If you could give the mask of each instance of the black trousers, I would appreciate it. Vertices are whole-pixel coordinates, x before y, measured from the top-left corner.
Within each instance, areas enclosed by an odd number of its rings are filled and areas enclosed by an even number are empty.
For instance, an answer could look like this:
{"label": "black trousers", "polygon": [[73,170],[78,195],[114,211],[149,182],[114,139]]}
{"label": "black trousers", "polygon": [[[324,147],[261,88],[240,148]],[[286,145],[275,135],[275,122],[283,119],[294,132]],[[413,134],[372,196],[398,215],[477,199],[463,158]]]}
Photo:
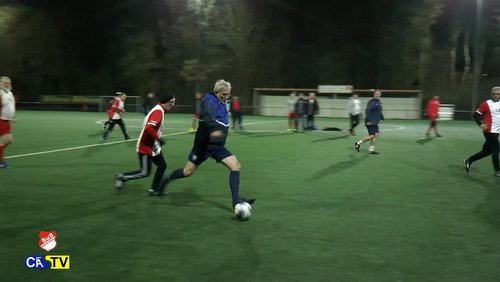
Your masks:
{"label": "black trousers", "polygon": [[111,119],[108,124],[103,134],[103,139],[106,139],[111,131],[113,130],[116,124],[118,124],[123,134],[125,139],[128,139],[129,137],[127,133],[125,125],[122,119]]}
{"label": "black trousers", "polygon": [[242,128],[242,113],[238,111],[239,112],[233,112],[231,113],[232,117],[232,123],[233,121],[232,127],[235,128]]}
{"label": "black trousers", "polygon": [[486,140],[483,146],[481,151],[469,157],[468,160],[471,163],[491,155],[494,168],[496,172],[500,172],[499,158],[500,146],[498,138],[500,134],[496,133],[484,133],[485,138]]}
{"label": "black trousers", "polygon": [[151,187],[152,190],[157,190],[158,187],[162,179],[167,167],[167,164],[162,153],[156,156],[151,156],[139,153],[138,154],[140,169],[123,173],[123,177],[124,181],[132,180],[137,179],[143,178],[149,176],[152,168],[152,164],[156,165],[157,167],[153,180]]}
{"label": "black trousers", "polygon": [[359,123],[359,114],[356,115],[350,114],[350,130],[352,131]]}

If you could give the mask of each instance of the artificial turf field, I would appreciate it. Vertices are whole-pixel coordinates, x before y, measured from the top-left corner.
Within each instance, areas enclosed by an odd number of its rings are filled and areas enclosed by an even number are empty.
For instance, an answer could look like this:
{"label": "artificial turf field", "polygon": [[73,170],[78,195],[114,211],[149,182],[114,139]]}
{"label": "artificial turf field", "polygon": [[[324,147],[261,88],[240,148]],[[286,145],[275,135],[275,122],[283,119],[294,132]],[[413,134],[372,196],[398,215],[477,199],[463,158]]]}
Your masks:
{"label": "artificial turf field", "polygon": [[[444,121],[439,123],[441,138],[423,139],[428,122],[424,120],[388,120],[382,126],[377,149],[381,155],[367,155],[368,144],[363,144],[360,154],[352,146],[367,130],[360,124],[356,138],[346,134],[348,119],[317,119],[317,125],[344,128],[339,132],[287,133],[287,118],[244,116],[245,131],[231,131],[227,145],[242,163],[240,195],[257,198],[251,219],[244,222],[236,220],[232,213],[227,169],[211,160],[204,163],[193,177],[176,181],[168,187],[170,194],[162,198],[147,196],[152,177],[126,183],[123,191],[117,194],[113,187],[115,174],[135,169],[138,165],[135,144],[143,118],[141,114],[129,113],[124,118],[133,139],[125,143],[118,127],[105,142],[99,141],[102,127],[95,122],[106,118],[104,113],[18,111],[13,127],[15,142],[5,152],[11,168],[0,170],[0,224],[1,230],[0,281],[500,281],[500,178],[494,176],[490,157],[474,163],[470,174],[465,174],[461,159],[481,149],[483,141],[481,130],[473,121]],[[163,149],[168,164],[167,173],[185,164],[194,135],[186,132],[191,123],[191,115],[167,114],[164,130],[167,142]],[[27,269],[23,262],[28,255],[62,254],[71,256],[71,270]],[[39,231],[56,231],[57,248],[48,253],[38,246]]]}

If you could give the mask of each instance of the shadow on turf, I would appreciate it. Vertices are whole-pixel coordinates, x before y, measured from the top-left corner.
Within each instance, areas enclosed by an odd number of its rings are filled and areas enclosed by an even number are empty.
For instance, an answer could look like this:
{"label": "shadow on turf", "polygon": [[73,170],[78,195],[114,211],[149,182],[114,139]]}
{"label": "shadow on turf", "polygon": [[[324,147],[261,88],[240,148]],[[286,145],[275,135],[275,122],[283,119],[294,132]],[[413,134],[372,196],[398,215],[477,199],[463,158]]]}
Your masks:
{"label": "shadow on turf", "polygon": [[424,145],[429,142],[430,142],[435,138],[429,137],[427,138],[421,138],[416,141],[416,143],[421,144],[419,145]]}
{"label": "shadow on turf", "polygon": [[[496,177],[491,175],[478,174],[477,177],[470,174],[466,174],[465,177],[468,180],[472,182],[477,185],[471,185],[471,187],[475,189],[478,185],[482,186],[488,193],[483,203],[477,205],[475,210],[480,217],[487,222],[494,228],[498,230],[500,229],[500,189],[498,188],[500,183],[500,177]],[[493,181],[486,181],[484,177],[491,177]]]}
{"label": "shadow on turf", "polygon": [[320,142],[331,141],[335,140],[348,138],[351,135],[343,135],[341,136],[331,137],[319,139],[313,140],[310,142]]}
{"label": "shadow on turf", "polygon": [[233,130],[232,129],[231,134],[242,135],[242,136],[255,137],[268,137],[272,136],[289,135],[293,133],[288,132],[250,132],[243,130]]}
{"label": "shadow on turf", "polygon": [[194,192],[195,188],[188,188],[181,191],[170,192],[166,195],[159,198],[162,199],[169,199],[169,201],[164,204],[175,206],[180,206],[187,207],[192,206],[195,204],[206,204],[214,206],[217,208],[231,212],[233,212],[230,206],[217,202],[209,200],[204,199]]}
{"label": "shadow on turf", "polygon": [[357,158],[356,158],[354,153],[349,156],[351,160],[347,161],[339,162],[335,163],[328,167],[318,171],[308,178],[309,181],[314,181],[325,177],[332,174],[338,173],[342,171],[350,168],[358,164],[359,162],[368,157],[368,155],[364,153],[361,157]]}

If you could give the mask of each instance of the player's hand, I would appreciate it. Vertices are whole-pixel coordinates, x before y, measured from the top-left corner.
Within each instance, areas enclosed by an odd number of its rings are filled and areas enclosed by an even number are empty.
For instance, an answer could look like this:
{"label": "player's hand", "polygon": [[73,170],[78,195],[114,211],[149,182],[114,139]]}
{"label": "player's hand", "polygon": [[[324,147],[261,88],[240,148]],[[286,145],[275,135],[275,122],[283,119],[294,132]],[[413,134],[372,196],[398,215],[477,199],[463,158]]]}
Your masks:
{"label": "player's hand", "polygon": [[487,129],[487,125],[483,123],[481,123],[480,126],[483,130],[486,130]]}
{"label": "player's hand", "polygon": [[366,122],[366,125],[372,125],[372,123],[370,122]]}
{"label": "player's hand", "polygon": [[384,123],[384,120],[380,120],[380,123]]}

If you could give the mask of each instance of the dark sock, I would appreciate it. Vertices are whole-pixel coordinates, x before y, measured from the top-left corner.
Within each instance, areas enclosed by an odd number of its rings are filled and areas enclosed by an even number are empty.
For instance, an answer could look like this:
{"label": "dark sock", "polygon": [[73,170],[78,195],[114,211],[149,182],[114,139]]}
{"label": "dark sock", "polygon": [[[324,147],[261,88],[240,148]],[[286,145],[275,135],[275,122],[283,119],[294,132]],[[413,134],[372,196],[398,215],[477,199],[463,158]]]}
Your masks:
{"label": "dark sock", "polygon": [[233,203],[233,207],[235,205],[239,202],[239,188],[240,172],[238,171],[232,171],[230,172],[229,181]]}
{"label": "dark sock", "polygon": [[179,168],[175,170],[169,175],[168,179],[169,181],[180,178],[184,178],[185,176],[183,172],[183,168]]}

